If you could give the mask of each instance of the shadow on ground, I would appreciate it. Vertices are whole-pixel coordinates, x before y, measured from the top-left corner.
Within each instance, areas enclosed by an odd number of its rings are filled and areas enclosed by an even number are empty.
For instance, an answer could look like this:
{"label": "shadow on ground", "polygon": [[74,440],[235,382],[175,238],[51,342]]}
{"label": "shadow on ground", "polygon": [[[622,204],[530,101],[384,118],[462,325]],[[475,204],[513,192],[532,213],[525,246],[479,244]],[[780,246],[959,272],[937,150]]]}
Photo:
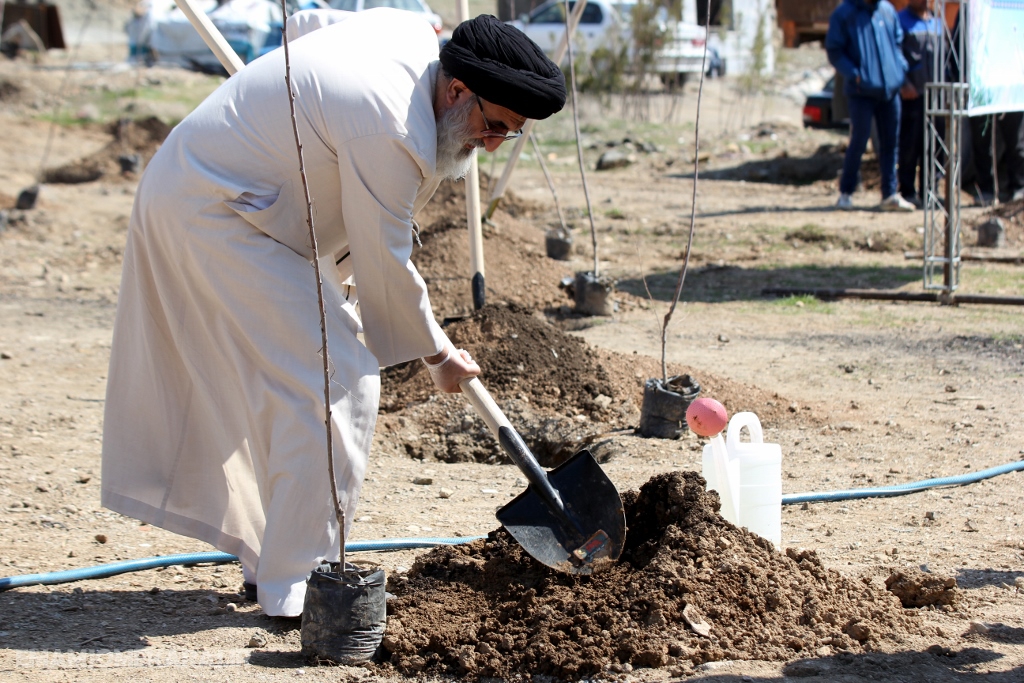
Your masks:
{"label": "shadow on ground", "polygon": [[957,583],[962,588],[975,588],[983,586],[993,586],[1002,587],[1007,585],[1013,587],[1018,578],[1024,577],[1024,571],[1009,571],[990,569],[977,569],[959,568],[957,572]]}
{"label": "shadow on ground", "polygon": [[[148,638],[183,635],[223,628],[243,628],[248,630],[235,642],[224,645],[230,648],[246,648],[250,631],[258,629],[271,633],[285,633],[299,627],[298,621],[268,617],[253,603],[245,603],[240,594],[224,590],[161,590],[155,593],[148,589],[92,591],[76,588],[72,591],[26,592],[14,590],[0,594],[0,609],[3,615],[1,647],[13,650],[57,650],[70,653],[102,650],[116,652],[140,650],[150,647]],[[229,602],[238,608],[227,608]]]}
{"label": "shadow on ground", "polygon": [[[746,268],[730,265],[722,266],[708,265],[690,269],[687,275],[682,299],[687,301],[715,302],[763,299],[762,289],[768,287],[803,288],[852,288],[895,289],[914,281],[921,281],[921,268],[883,266],[841,267],[797,266],[777,268]],[[652,297],[657,300],[668,301],[672,298],[678,277],[678,271],[653,273],[645,278]],[[628,278],[616,282],[616,288],[641,297],[647,297],[644,281],[639,278]]]}

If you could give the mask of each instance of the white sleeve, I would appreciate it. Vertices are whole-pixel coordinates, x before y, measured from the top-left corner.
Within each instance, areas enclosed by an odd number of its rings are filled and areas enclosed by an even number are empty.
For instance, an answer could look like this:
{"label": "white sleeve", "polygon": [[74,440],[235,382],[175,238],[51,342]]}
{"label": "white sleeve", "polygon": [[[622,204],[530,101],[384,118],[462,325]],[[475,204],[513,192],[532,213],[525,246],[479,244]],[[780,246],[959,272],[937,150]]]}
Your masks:
{"label": "white sleeve", "polygon": [[444,349],[449,340],[434,319],[424,281],[410,260],[413,246],[412,216],[415,197],[424,178],[421,166],[408,147],[408,140],[400,135],[378,134],[350,140],[338,149],[342,210],[351,254],[350,258],[358,293],[366,344],[382,367],[438,353]]}

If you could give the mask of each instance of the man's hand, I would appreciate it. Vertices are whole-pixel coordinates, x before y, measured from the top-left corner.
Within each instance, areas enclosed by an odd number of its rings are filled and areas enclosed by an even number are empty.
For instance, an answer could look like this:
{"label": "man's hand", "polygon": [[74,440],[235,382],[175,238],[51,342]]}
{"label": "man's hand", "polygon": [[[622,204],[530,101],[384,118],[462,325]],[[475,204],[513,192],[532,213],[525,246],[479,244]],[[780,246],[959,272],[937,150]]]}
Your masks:
{"label": "man's hand", "polygon": [[435,385],[445,393],[462,393],[459,384],[462,380],[480,375],[480,368],[471,357],[469,352],[461,349],[456,350],[449,346],[438,355],[422,358]]}
{"label": "man's hand", "polygon": [[903,100],[913,100],[919,98],[919,92],[912,84],[908,83],[903,85],[900,91],[901,96]]}

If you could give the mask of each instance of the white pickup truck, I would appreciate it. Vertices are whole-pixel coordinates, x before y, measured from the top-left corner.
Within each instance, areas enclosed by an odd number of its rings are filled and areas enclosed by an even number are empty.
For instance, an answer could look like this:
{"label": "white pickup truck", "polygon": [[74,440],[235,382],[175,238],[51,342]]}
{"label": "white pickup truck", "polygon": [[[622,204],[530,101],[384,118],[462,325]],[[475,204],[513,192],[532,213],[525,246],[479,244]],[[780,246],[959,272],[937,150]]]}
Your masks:
{"label": "white pickup truck", "polygon": [[[663,9],[658,16],[658,27],[666,38],[664,44],[657,50],[653,69],[666,85],[681,85],[691,73],[700,73],[706,36],[704,26],[669,19]],[[582,46],[583,51],[592,52],[601,46],[614,49],[629,43],[631,52],[635,49],[632,45],[632,19],[636,0],[624,0],[613,2],[606,0],[588,0],[581,17],[574,46]],[[550,55],[564,33],[566,3],[571,13],[575,0],[549,0],[528,13],[509,23],[525,33]]]}

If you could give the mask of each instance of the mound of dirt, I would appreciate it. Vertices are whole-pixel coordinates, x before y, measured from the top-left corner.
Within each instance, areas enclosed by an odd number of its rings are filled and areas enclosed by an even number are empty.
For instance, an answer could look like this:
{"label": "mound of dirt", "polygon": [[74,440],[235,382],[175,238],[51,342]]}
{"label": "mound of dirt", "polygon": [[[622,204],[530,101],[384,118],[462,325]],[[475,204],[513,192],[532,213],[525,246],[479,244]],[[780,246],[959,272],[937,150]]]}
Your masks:
{"label": "mound of dirt", "polygon": [[[515,304],[490,304],[466,319],[451,322],[445,329],[456,346],[467,349],[481,366],[483,382],[545,467],[555,467],[583,447],[600,443],[610,431],[632,429],[638,424],[644,380],[660,375],[660,364],[654,359],[596,349],[546,321],[540,315]],[[505,458],[496,442],[460,396],[438,395],[423,364],[417,361],[382,370],[381,426],[412,458],[447,461],[503,462]],[[672,374],[692,374],[702,386],[702,395],[718,398],[731,413],[749,410],[757,413],[765,426],[775,426],[787,420],[815,421],[813,413],[769,392],[687,367],[672,365],[669,369]],[[611,455],[594,450],[598,459]]]}
{"label": "mound of dirt", "polygon": [[[529,215],[534,206],[509,194],[495,213],[493,223],[483,228],[486,295],[487,302],[500,301],[517,303],[534,310],[542,310],[568,303],[567,295],[558,287],[562,278],[573,273],[568,263],[552,260],[545,255],[544,229],[516,217]],[[464,183],[445,181],[426,207],[417,215],[422,246],[413,249],[412,260],[427,283],[434,315],[441,319],[463,316],[473,311],[470,283],[470,261]],[[486,197],[486,179],[481,179],[481,196]]]}
{"label": "mound of dirt", "polygon": [[[784,151],[774,158],[746,162],[734,167],[707,171],[701,176],[710,179],[733,180],[778,184],[797,185],[807,185],[823,181],[828,182],[836,182],[842,169],[847,143],[821,145],[809,156],[790,156],[789,152]],[[880,168],[876,157],[872,154],[865,154],[860,169],[860,190],[876,190],[880,185]]]}
{"label": "mound of dirt", "polygon": [[534,561],[501,529],[472,544],[439,548],[419,558],[408,574],[392,578],[388,589],[397,596],[388,603],[389,622],[383,644],[384,667],[408,675],[434,674],[504,678],[541,674],[566,679],[644,667],[674,666],[677,676],[704,662],[741,659],[786,660],[825,648],[857,652],[875,649],[881,642],[898,643],[915,629],[896,598],[870,579],[852,580],[824,567],[813,551],[776,552],[770,543],[721,519],[717,494],[705,492],[703,479],[693,472],[676,472],[655,476],[638,491],[624,495],[629,534],[622,559],[606,571],[590,577],[562,575]]}
{"label": "mound of dirt", "polygon": [[[91,182],[103,177],[116,177],[120,175],[134,178],[150,159],[170,132],[172,127],[155,117],[148,117],[140,120],[122,119],[107,126],[107,132],[114,138],[105,147],[91,155],[67,164],[46,169],[43,174],[43,181],[48,183],[71,184]],[[125,172],[120,160],[131,155],[138,155],[138,162],[136,170]]]}

